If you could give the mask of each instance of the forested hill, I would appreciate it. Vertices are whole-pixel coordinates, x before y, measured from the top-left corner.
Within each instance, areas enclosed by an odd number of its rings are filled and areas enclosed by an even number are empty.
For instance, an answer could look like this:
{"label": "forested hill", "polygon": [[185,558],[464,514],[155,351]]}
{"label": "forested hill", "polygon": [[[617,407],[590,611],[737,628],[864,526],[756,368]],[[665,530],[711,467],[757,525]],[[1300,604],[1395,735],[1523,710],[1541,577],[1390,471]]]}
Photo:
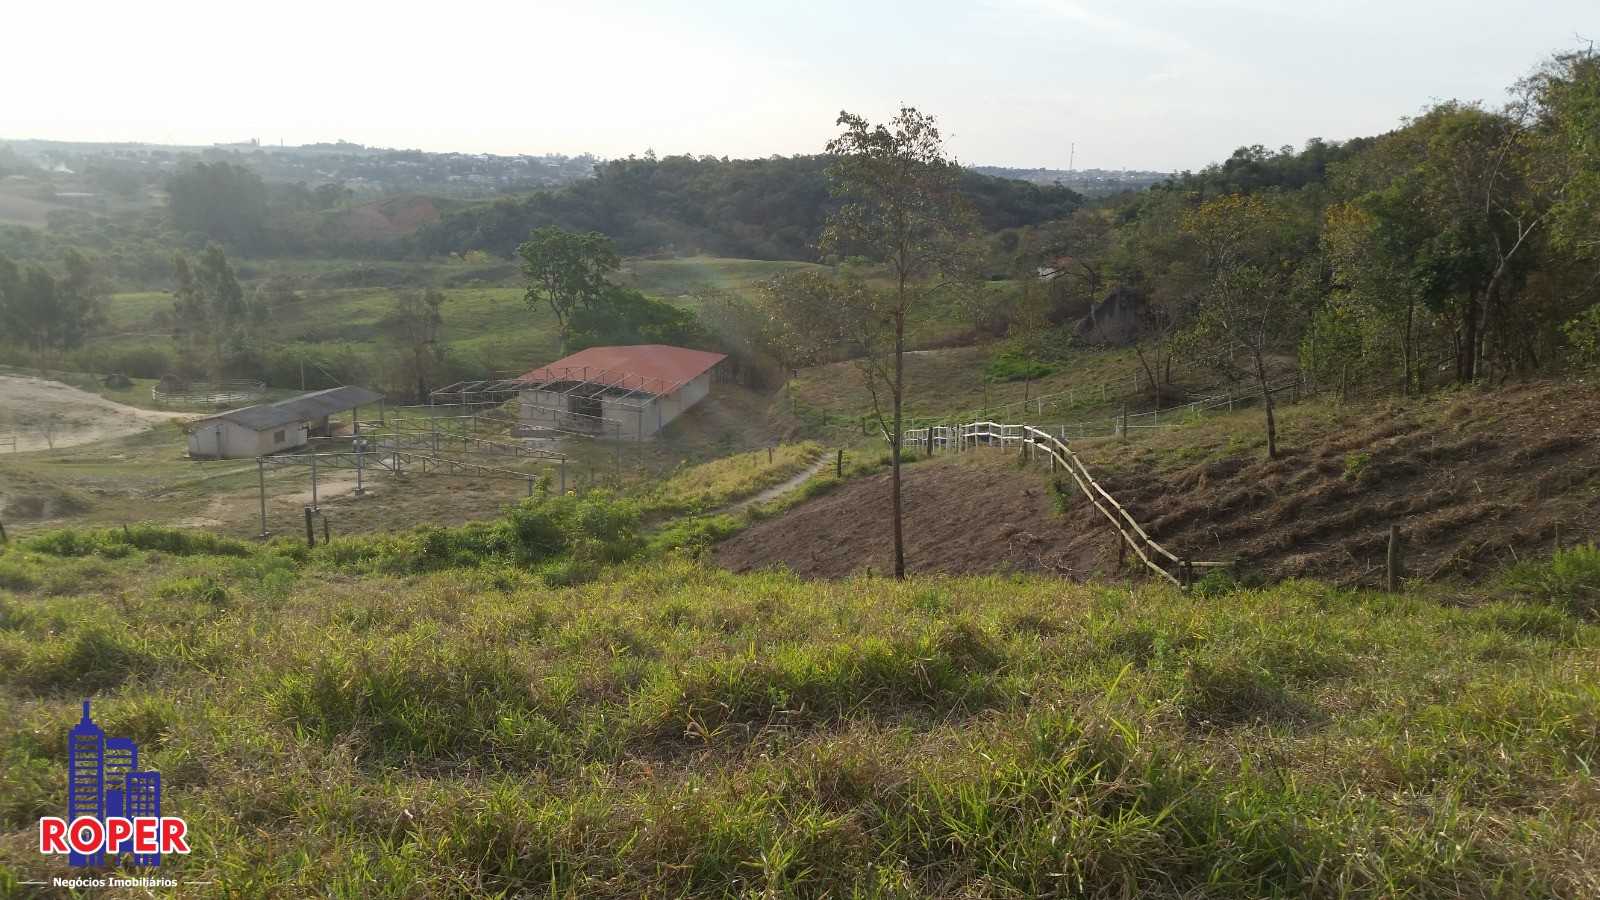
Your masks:
{"label": "forested hill", "polygon": [[[818,155],[745,160],[682,156],[619,159],[599,167],[596,178],[555,190],[497,199],[443,216],[418,231],[420,249],[431,256],[477,249],[508,257],[533,228],[553,225],[576,231],[598,231],[615,238],[624,253],[639,254],[667,248],[741,258],[815,260],[815,245],[830,204],[824,171],[830,158]],[[965,190],[977,206],[983,226],[990,230],[1025,226],[1063,218],[1082,205],[1082,197],[1070,189],[968,173]]]}

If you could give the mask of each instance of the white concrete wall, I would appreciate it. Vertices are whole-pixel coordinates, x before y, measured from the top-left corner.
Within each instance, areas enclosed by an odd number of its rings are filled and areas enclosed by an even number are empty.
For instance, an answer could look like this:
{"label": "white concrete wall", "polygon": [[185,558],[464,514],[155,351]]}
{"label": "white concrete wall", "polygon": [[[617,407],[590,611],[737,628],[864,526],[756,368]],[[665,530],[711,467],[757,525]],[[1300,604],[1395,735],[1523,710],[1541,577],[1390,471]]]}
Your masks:
{"label": "white concrete wall", "polygon": [[642,410],[635,410],[630,406],[614,405],[608,401],[604,405],[606,417],[622,422],[622,433],[625,438],[639,438],[641,428],[645,437],[650,437],[709,394],[712,373],[706,372],[681,387],[674,393],[657,397],[645,404]]}
{"label": "white concrete wall", "polygon": [[[307,444],[307,430],[301,424],[293,423],[260,432],[226,420],[216,419],[203,423],[189,439],[189,452],[191,457],[202,458],[248,459],[303,447]],[[282,441],[273,440],[280,430],[285,435]]]}
{"label": "white concrete wall", "polygon": [[570,415],[571,398],[561,393],[532,390],[522,390],[520,394],[521,404],[519,412],[519,423],[526,426],[568,430],[583,430],[592,426],[592,422]]}
{"label": "white concrete wall", "polygon": [[[619,403],[607,398],[601,400],[601,417],[619,422],[622,437],[637,439],[642,429],[644,437],[649,437],[707,396],[710,390],[711,375],[709,371],[683,385],[673,394],[657,397],[644,403],[642,411],[634,408],[641,403],[641,394]],[[519,423],[529,426],[569,429],[581,427],[565,414],[570,408],[569,397],[559,393],[525,390],[520,393],[522,402]],[[611,425],[605,425],[605,436],[612,436]]]}

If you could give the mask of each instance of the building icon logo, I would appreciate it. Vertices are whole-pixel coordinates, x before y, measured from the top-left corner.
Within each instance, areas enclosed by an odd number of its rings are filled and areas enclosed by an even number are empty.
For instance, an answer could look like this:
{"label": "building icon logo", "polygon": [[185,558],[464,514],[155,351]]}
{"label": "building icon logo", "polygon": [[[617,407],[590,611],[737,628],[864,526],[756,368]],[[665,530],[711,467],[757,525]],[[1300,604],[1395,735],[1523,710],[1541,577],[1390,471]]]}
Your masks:
{"label": "building icon logo", "polygon": [[40,853],[66,855],[72,867],[130,864],[138,866],[158,866],[164,853],[189,854],[186,823],[180,818],[161,815],[161,780],[159,771],[139,771],[137,746],[131,738],[108,737],[90,716],[89,701],[83,701],[83,718],[68,734],[68,817],[45,817],[40,819]]}

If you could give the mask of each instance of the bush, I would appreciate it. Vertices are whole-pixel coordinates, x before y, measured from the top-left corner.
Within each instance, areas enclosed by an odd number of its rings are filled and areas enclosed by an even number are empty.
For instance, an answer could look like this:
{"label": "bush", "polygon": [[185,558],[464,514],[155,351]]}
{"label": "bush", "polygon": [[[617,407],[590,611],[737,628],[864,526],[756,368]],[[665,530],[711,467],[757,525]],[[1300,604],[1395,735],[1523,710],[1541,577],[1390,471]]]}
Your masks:
{"label": "bush", "polygon": [[182,599],[218,607],[226,606],[229,598],[226,588],[210,573],[191,576],[175,576],[164,581],[157,586],[156,595],[164,599]]}
{"label": "bush", "polygon": [[28,548],[49,555],[67,557],[98,555],[108,558],[126,558],[133,550],[158,551],[178,556],[250,556],[255,550],[245,542],[196,530],[141,524],[121,528],[63,529],[47,532],[27,539],[24,543]]}
{"label": "bush", "polygon": [[541,571],[554,564],[576,561],[576,568],[569,568],[555,579],[562,583],[585,579],[604,564],[619,562],[638,552],[642,545],[639,506],[604,491],[593,491],[581,496],[574,492],[553,496],[542,494],[505,507],[503,517],[490,523],[471,523],[454,529],[426,525],[410,532],[375,538],[347,538],[330,542],[297,557],[340,569],[407,574],[504,564]]}

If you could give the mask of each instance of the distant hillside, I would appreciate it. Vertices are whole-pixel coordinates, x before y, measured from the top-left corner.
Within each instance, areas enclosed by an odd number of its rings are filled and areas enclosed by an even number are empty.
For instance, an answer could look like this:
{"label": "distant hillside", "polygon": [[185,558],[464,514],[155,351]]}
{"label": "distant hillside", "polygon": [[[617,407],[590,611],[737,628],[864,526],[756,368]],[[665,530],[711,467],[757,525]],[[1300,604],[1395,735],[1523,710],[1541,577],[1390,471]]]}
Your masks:
{"label": "distant hillside", "polygon": [[[829,158],[818,156],[741,160],[671,156],[659,159],[649,157],[612,161],[599,168],[595,179],[572,184],[562,189],[496,199],[445,215],[418,230],[418,244],[424,252],[434,256],[477,249],[503,256],[511,254],[532,228],[556,225],[578,231],[599,231],[614,238],[625,253],[636,254],[669,249],[755,259],[814,260],[817,237],[831,207],[824,173]],[[1063,218],[1082,204],[1082,197],[1073,190],[969,173],[966,186],[986,230],[1013,228]]]}
{"label": "distant hillside", "polygon": [[556,154],[510,156],[454,152],[443,153],[370,147],[345,141],[291,147],[264,145],[257,141],[203,147],[133,143],[90,143],[65,141],[0,139],[0,177],[11,171],[62,174],[83,178],[97,190],[132,195],[145,186],[159,185],[165,178],[198,162],[225,162],[249,169],[269,185],[336,184],[362,195],[420,193],[461,197],[556,187],[591,177],[598,159],[589,154],[573,157]]}
{"label": "distant hillside", "polygon": [[1140,170],[1110,170],[1102,169],[1064,170],[1044,168],[1026,169],[985,166],[969,167],[969,171],[997,178],[1024,181],[1035,184],[1064,186],[1087,196],[1097,196],[1127,190],[1142,191],[1175,176],[1171,173]]}

